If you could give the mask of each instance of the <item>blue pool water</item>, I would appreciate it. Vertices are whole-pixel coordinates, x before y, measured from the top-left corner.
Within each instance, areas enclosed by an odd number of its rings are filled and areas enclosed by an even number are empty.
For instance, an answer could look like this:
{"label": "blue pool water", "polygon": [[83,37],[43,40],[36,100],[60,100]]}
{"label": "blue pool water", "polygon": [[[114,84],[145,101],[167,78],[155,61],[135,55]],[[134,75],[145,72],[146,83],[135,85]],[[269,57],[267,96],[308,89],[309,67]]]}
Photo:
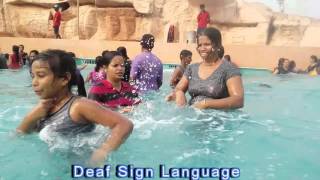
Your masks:
{"label": "blue pool water", "polygon": [[[144,103],[138,106],[133,113],[127,115],[135,125],[134,131],[128,140],[115,152],[108,157],[106,164],[112,165],[111,179],[117,179],[114,174],[114,167],[119,164],[131,164],[137,167],[150,167],[155,169],[155,179],[160,179],[158,174],[159,164],[164,164],[168,167],[240,167],[241,180],[319,179],[320,159],[320,114],[318,110],[320,103],[320,78],[303,75],[296,75],[272,76],[270,72],[246,69],[242,71],[245,90],[245,107],[239,110],[229,111],[206,110],[202,111],[193,109],[189,107],[181,109],[163,100],[170,90],[167,82],[172,71],[167,69],[165,73],[165,82],[159,93],[152,93],[143,97]],[[108,133],[107,129],[99,127],[89,135],[66,140],[44,131],[39,134],[33,134],[20,137],[15,136],[15,129],[25,115],[36,103],[37,99],[32,90],[28,70],[18,71],[0,70],[0,180],[70,179],[71,169],[71,164],[85,164],[90,154],[90,150],[98,146]],[[83,72],[84,76],[89,72],[90,67]]]}

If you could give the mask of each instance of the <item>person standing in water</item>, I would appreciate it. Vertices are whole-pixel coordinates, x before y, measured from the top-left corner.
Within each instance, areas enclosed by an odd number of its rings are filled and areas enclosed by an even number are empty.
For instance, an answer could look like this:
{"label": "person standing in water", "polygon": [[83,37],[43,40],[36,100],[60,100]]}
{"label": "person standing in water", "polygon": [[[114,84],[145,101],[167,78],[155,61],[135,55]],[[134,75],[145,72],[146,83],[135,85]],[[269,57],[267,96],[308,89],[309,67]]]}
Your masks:
{"label": "person standing in water", "polygon": [[118,110],[121,112],[126,112],[131,111],[132,107],[130,106],[136,105],[142,101],[139,99],[137,90],[127,82],[123,81],[123,76],[125,72],[124,59],[120,53],[116,51],[111,51],[106,53],[102,60],[103,67],[106,73],[106,78],[98,83],[92,86],[89,92],[88,98],[96,101],[105,106],[114,110]]}
{"label": "person standing in water", "polygon": [[156,55],[151,52],[154,46],[155,39],[153,35],[149,34],[144,34],[140,42],[142,52],[134,58],[132,64],[130,74],[130,79],[134,81],[135,81],[135,85],[136,85],[139,92],[146,92],[152,90],[159,90],[162,84],[163,78],[163,66],[160,60]]}
{"label": "person standing in water", "polygon": [[244,93],[240,70],[235,66],[223,59],[224,51],[221,34],[219,30],[215,28],[207,28],[197,36],[197,50],[203,61],[202,62],[189,65],[185,71],[184,75],[175,88],[175,94],[171,94],[165,99],[170,100],[175,100],[178,106],[183,106],[187,104],[187,100],[185,94],[188,91],[191,97],[188,104],[200,109],[235,109],[243,107],[244,101]]}
{"label": "person standing in water", "polygon": [[105,108],[93,101],[72,94],[71,89],[72,86],[77,84],[76,71],[76,64],[74,59],[67,52],[60,50],[47,50],[41,53],[33,60],[31,73],[32,79],[32,87],[34,91],[40,99],[37,105],[26,115],[21,123],[16,129],[18,133],[29,133],[33,131],[39,131],[46,127],[55,132],[67,137],[73,136],[77,136],[77,134],[90,132],[95,128],[95,124],[100,124],[111,129],[111,134],[92,154],[90,161],[91,164],[96,165],[103,163],[107,155],[120,146],[130,134],[133,128],[133,124],[125,117],[118,113]]}
{"label": "person standing in water", "polygon": [[126,48],[122,46],[121,46],[117,48],[117,52],[120,53],[120,54],[124,59],[125,72],[123,77],[123,81],[128,82],[129,82],[130,78],[131,65],[132,63],[129,57],[128,57]]}
{"label": "person standing in water", "polygon": [[175,68],[174,72],[172,74],[170,82],[170,86],[173,88],[175,88],[175,87],[183,76],[185,70],[187,66],[191,63],[192,59],[192,52],[188,50],[182,50],[180,53],[180,58],[181,64]]}

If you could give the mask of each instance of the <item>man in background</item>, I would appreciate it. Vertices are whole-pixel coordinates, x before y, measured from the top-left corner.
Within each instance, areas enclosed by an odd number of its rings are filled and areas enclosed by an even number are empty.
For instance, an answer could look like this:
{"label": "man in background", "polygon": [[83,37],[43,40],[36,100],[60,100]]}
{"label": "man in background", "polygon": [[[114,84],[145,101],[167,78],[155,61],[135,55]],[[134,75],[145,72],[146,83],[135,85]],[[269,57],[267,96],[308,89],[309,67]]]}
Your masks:
{"label": "man in background", "polygon": [[198,26],[197,31],[197,33],[198,35],[201,31],[205,31],[204,30],[210,22],[210,17],[209,13],[205,10],[205,5],[203,4],[200,5],[200,10],[201,10],[197,17]]}
{"label": "man in background", "polygon": [[134,58],[132,62],[130,74],[130,79],[134,81],[136,86],[139,91],[139,92],[143,93],[152,90],[159,90],[162,84],[163,78],[163,66],[161,61],[156,55],[151,52],[154,46],[155,39],[153,35],[151,34],[144,34],[140,42],[141,48],[141,53]]}
{"label": "man in background", "polygon": [[23,63],[24,66],[26,63],[28,54],[24,52],[24,45],[20,44],[19,47],[19,53],[22,59]]}
{"label": "man in background", "polygon": [[53,16],[53,27],[55,35],[56,40],[57,39],[61,39],[61,37],[59,33],[59,30],[61,22],[61,14],[60,9],[61,9],[58,5],[54,5],[55,14]]}

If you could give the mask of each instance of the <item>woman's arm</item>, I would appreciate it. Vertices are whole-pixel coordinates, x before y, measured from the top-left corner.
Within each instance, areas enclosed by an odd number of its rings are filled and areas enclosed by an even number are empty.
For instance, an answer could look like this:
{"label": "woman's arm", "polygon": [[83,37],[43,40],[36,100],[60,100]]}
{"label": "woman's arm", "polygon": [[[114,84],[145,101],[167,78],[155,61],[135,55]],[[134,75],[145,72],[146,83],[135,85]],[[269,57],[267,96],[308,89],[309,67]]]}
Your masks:
{"label": "woman's arm", "polygon": [[81,71],[85,69],[88,65],[89,64],[84,63],[86,64],[82,64],[82,65],[78,67],[79,71]]}
{"label": "woman's arm", "polygon": [[320,75],[320,65],[318,65],[318,67],[316,69],[318,75]]}
{"label": "woman's arm", "polygon": [[108,154],[112,151],[118,148],[125,140],[133,130],[133,126],[132,122],[125,117],[118,113],[110,110],[100,105],[93,101],[86,99],[82,98],[73,104],[70,110],[70,114],[72,118],[76,121],[80,121],[85,120],[98,124],[100,124],[106,127],[108,127],[113,130],[110,135],[106,140],[100,147],[101,148],[96,149],[92,155],[91,160],[91,164],[95,164],[103,162]]}
{"label": "woman's arm", "polygon": [[159,75],[158,73],[157,79],[157,83],[159,89],[162,85],[163,81],[163,65],[161,65]]}
{"label": "woman's arm", "polygon": [[86,81],[85,79],[85,83],[87,83],[91,80],[92,74],[91,76],[91,71],[87,76]]}
{"label": "woman's arm", "polygon": [[12,62],[12,58],[10,54],[7,62],[7,66],[10,66]]}
{"label": "woman's arm", "polygon": [[278,74],[279,73],[279,69],[277,68],[275,68],[272,73],[273,74]]}
{"label": "woman's arm", "polygon": [[178,82],[177,83],[178,79],[178,78],[181,73],[182,72],[178,69],[180,68],[176,68],[172,74],[170,82],[170,86],[173,87],[175,87],[176,86]]}
{"label": "woman's arm", "polygon": [[182,106],[186,105],[187,100],[186,99],[185,92],[187,91],[188,87],[189,80],[188,80],[186,76],[183,76],[182,78],[177,85],[175,89],[176,100],[175,98],[176,103],[178,106]]}
{"label": "woman's arm", "polygon": [[140,70],[139,69],[139,65],[137,60],[133,60],[132,65],[131,63],[130,77],[130,81],[135,81],[138,74]]}
{"label": "woman's arm", "polygon": [[43,99],[45,100],[40,100],[40,101],[37,106],[36,106],[26,115],[21,123],[16,129],[17,132],[20,133],[28,133],[32,131],[36,127],[37,121],[46,116],[49,111],[53,106],[54,104],[54,100],[52,99]]}
{"label": "woman's arm", "polygon": [[235,76],[227,80],[227,87],[229,95],[229,97],[221,99],[212,99],[208,98],[204,100],[194,104],[194,107],[201,109],[211,108],[216,109],[231,109],[242,108],[244,103],[244,92],[241,77],[239,76]]}

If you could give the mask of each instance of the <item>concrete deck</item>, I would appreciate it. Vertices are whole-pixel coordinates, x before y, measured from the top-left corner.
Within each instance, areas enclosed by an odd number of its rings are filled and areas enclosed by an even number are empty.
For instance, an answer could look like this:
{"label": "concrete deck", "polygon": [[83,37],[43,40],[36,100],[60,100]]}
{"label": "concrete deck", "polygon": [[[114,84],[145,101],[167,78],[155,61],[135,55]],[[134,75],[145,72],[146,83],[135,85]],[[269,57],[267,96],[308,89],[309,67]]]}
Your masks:
{"label": "concrete deck", "polygon": [[[12,45],[24,44],[26,53],[33,49],[42,50],[50,48],[53,49],[62,49],[76,53],[77,57],[90,58],[94,58],[98,55],[100,55],[103,50],[114,50],[120,46],[125,46],[127,49],[129,57],[132,58],[140,52],[140,47],[139,42],[117,41],[78,40],[60,39],[22,38],[10,37],[0,37],[0,52],[11,53]],[[305,69],[309,63],[309,59],[310,55],[315,55],[320,56],[320,47],[284,47],[266,46],[250,45],[252,46],[244,45],[224,45],[225,49],[225,54],[231,55],[232,61],[241,67],[272,69],[277,65],[278,57],[285,57],[295,61],[297,65],[297,68],[301,68]],[[196,51],[196,44],[192,43],[191,44],[183,43],[162,43],[156,41],[153,52],[165,63],[169,63],[176,64],[180,63],[179,54],[182,49],[187,49],[193,51],[193,62],[200,62],[201,59]]]}

